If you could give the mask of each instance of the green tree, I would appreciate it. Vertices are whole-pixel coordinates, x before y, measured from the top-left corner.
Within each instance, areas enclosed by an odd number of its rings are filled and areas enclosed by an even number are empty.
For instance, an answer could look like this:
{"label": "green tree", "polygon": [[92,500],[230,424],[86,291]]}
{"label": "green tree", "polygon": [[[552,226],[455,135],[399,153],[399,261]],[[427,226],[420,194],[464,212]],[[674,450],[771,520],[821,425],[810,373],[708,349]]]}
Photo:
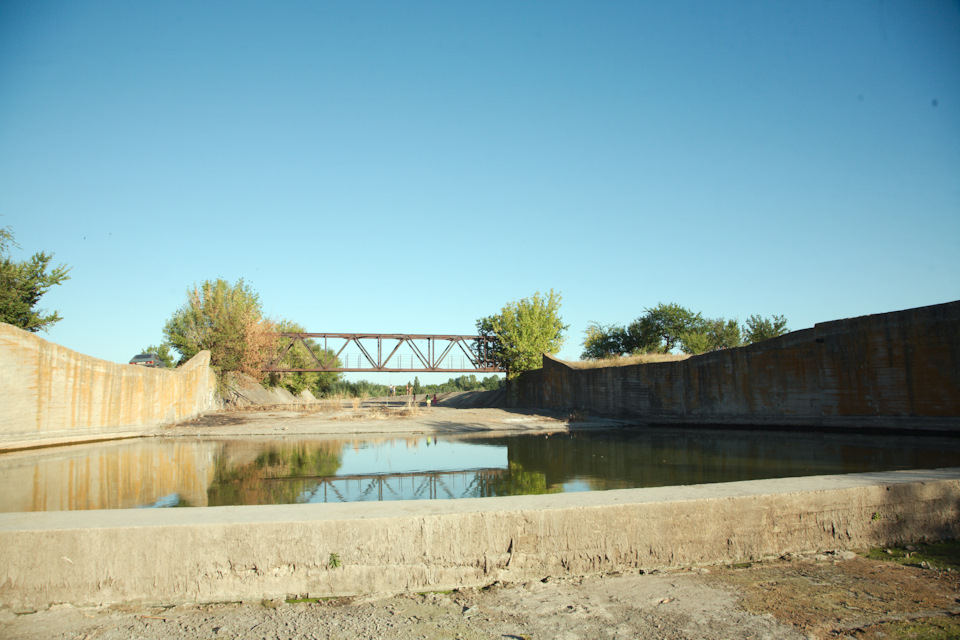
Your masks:
{"label": "green tree", "polygon": [[646,308],[644,314],[627,327],[626,351],[630,353],[654,352],[667,353],[682,346],[684,334],[703,333],[704,321],[700,313],[695,313],[675,303],[667,304],[660,303],[653,309]]}
{"label": "green tree", "polygon": [[504,379],[496,375],[489,375],[491,376],[484,377],[481,384],[481,389],[486,390],[497,390],[503,388],[504,384]]}
{"label": "green tree", "polygon": [[499,314],[477,320],[477,329],[481,336],[492,336],[494,340],[493,352],[496,362],[507,369],[507,378],[514,378],[524,371],[542,367],[542,353],[557,353],[564,342],[563,332],[569,327],[562,323],[559,313],[562,298],[552,290],[545,296],[537,292],[533,296],[505,305]]}
{"label": "green tree", "polygon": [[[489,376],[481,380],[477,379],[476,375],[472,374],[448,379],[446,383],[421,385],[422,391],[429,394],[434,393],[440,393],[481,390],[495,390],[501,388],[503,379],[495,375]],[[401,388],[401,394],[404,390]]]}
{"label": "green tree", "polygon": [[366,380],[350,381],[340,379],[331,384],[330,388],[322,392],[322,395],[329,397],[354,397],[358,398],[377,397],[383,397],[388,395],[388,386],[375,383]]}
{"label": "green tree", "polygon": [[455,381],[457,389],[465,391],[475,390],[480,386],[475,374],[468,375],[470,376],[465,375],[458,377]]}
{"label": "green tree", "polygon": [[209,350],[211,354],[211,365],[221,372],[238,371],[262,380],[262,368],[276,352],[277,339],[273,323],[263,317],[258,295],[240,279],[233,286],[221,278],[214,281],[206,281],[187,292],[187,301],[167,322],[164,328],[165,339],[181,356],[181,362],[187,360],[203,350]]}
{"label": "green tree", "polygon": [[743,340],[741,328],[737,319],[725,320],[722,318],[710,321],[708,332],[711,337],[712,345],[713,350],[737,347],[743,345]]}
{"label": "green tree", "polygon": [[415,375],[414,381],[412,387],[413,394],[415,395],[419,394],[423,392],[419,379]]}
{"label": "green tree", "polygon": [[704,320],[697,331],[687,332],[681,336],[681,351],[695,355],[720,349],[736,347],[742,345],[741,330],[737,320],[727,320],[721,318]]}
{"label": "green tree", "polygon": [[9,228],[0,228],[0,321],[33,332],[45,330],[62,319],[58,312],[47,314],[36,306],[41,298],[51,288],[69,279],[69,268],[63,265],[48,270],[53,256],[44,252],[36,253],[27,261],[18,262],[12,260],[8,254],[9,248],[17,245]]}
{"label": "green tree", "polygon": [[706,333],[693,333],[687,332],[681,338],[681,351],[693,355],[698,355],[712,350],[710,338]]}
{"label": "green tree", "polygon": [[[279,337],[277,343],[277,355],[284,355],[277,365],[286,368],[315,368],[318,361],[324,366],[337,367],[341,364],[332,350],[324,349],[313,340],[308,338],[301,342],[291,338]],[[282,372],[284,373],[270,373],[269,382],[272,386],[282,386],[297,395],[307,388],[318,397],[327,393],[343,375],[337,372]],[[275,324],[276,333],[303,333],[307,331],[303,326],[289,320],[282,320]]]}
{"label": "green tree", "polygon": [[774,315],[769,318],[762,317],[758,315],[751,315],[746,322],[745,342],[748,344],[758,342],[780,336],[788,331],[786,318],[781,315]]}
{"label": "green tree", "polygon": [[626,351],[625,346],[627,339],[627,333],[625,327],[614,325],[605,326],[595,322],[591,322],[585,332],[586,336],[583,342],[584,350],[580,357],[584,360],[589,359],[596,360],[624,355]]}

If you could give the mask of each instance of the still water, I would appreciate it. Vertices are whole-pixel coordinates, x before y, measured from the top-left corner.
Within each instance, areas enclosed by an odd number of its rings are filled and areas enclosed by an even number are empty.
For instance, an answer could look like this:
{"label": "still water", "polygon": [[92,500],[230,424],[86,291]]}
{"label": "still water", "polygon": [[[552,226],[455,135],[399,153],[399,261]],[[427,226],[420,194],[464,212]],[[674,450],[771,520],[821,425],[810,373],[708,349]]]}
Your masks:
{"label": "still water", "polygon": [[287,439],[253,439],[156,438],[54,448],[0,455],[0,512],[159,507],[278,504],[485,497],[708,483],[779,477],[960,466],[960,438],[688,429],[626,429],[614,431],[501,436],[431,436]]}

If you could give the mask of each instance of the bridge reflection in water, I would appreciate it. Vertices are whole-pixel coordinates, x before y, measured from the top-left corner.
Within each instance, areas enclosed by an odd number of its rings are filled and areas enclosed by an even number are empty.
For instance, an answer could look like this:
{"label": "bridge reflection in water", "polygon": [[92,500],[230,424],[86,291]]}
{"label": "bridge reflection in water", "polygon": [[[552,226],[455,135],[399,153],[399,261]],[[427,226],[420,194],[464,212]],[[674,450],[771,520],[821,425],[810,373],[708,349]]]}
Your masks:
{"label": "bridge reflection in water", "polygon": [[388,500],[450,499],[723,482],[764,478],[960,466],[960,437],[925,436],[710,429],[637,428],[608,432],[541,433],[509,436],[490,434],[356,438],[262,439],[155,438],[44,449],[0,455],[0,512],[155,507],[283,504]]}
{"label": "bridge reflection in water", "polygon": [[506,445],[475,444],[463,439],[442,440],[420,435],[402,438],[324,439],[149,439],[61,447],[0,455],[0,512],[10,512],[274,504],[382,500],[451,499],[495,495],[509,484],[504,476],[509,468]]}
{"label": "bridge reflection in water", "polygon": [[[301,501],[305,503],[347,502],[421,499],[459,499],[489,495],[489,485],[494,484],[506,474],[506,469],[478,469],[463,471],[423,472],[324,477],[312,479],[317,482],[316,488],[304,494]],[[269,481],[285,481],[289,479],[277,478]]]}

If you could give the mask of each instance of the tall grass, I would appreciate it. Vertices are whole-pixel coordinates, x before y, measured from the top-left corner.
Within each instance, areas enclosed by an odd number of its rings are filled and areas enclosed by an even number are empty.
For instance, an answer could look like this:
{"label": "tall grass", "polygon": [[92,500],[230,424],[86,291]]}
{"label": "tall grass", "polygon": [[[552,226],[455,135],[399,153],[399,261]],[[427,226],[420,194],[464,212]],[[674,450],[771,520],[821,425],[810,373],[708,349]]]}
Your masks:
{"label": "tall grass", "polygon": [[318,403],[323,410],[341,410],[345,408],[350,408],[354,410],[359,410],[362,402],[362,398],[337,395],[333,396],[329,396],[319,399]]}
{"label": "tall grass", "polygon": [[353,381],[339,380],[334,383],[323,393],[324,397],[336,397],[349,398],[356,397],[360,398],[383,397],[389,395],[389,386],[375,383],[365,380]]}

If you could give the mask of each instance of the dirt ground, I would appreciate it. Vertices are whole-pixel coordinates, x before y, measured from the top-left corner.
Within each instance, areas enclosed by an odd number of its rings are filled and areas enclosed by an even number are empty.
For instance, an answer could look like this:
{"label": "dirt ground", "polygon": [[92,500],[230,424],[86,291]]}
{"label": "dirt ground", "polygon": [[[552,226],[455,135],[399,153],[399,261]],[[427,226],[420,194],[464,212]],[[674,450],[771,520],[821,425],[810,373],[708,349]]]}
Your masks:
{"label": "dirt ground", "polygon": [[[960,542],[947,544],[855,553],[848,550],[738,566],[695,567],[673,571],[559,578],[520,584],[493,584],[484,589],[397,595],[377,594],[346,599],[247,602],[163,607],[134,605],[87,608],[59,605],[37,612],[16,612],[0,607],[0,638],[93,640],[201,638],[274,639],[280,640],[386,638],[403,640],[536,639],[652,638],[670,640],[850,638],[860,640],[901,638],[960,639]],[[283,410],[223,412],[165,429],[156,435],[295,435],[344,433],[457,432],[511,430],[565,430],[571,417],[487,408],[417,407],[373,402],[365,405],[296,411]],[[611,426],[612,422],[576,416],[578,428]]]}
{"label": "dirt ground", "polygon": [[561,414],[556,412],[471,406],[467,404],[456,404],[458,394],[446,394],[447,398],[436,406],[426,407],[421,401],[414,405],[406,398],[372,399],[360,403],[340,402],[332,405],[326,403],[293,410],[281,407],[263,407],[213,413],[177,425],[156,430],[153,435],[164,436],[202,435],[219,437],[234,436],[273,436],[396,433],[428,433],[451,434],[504,431],[556,431],[571,428],[609,428],[623,425],[622,421],[590,416]]}
{"label": "dirt ground", "polygon": [[406,640],[503,639],[551,640],[650,638],[676,640],[851,638],[861,640],[888,638],[960,638],[960,574],[955,569],[921,568],[839,553],[815,557],[788,558],[741,567],[710,567],[660,573],[589,576],[519,584],[494,584],[485,589],[299,602],[271,601],[166,607],[128,606],[77,608],[62,604],[42,612],[14,614],[8,610],[0,611],[0,637],[14,639],[124,640],[131,638],[166,640],[177,638],[217,638],[297,640],[377,638]]}

